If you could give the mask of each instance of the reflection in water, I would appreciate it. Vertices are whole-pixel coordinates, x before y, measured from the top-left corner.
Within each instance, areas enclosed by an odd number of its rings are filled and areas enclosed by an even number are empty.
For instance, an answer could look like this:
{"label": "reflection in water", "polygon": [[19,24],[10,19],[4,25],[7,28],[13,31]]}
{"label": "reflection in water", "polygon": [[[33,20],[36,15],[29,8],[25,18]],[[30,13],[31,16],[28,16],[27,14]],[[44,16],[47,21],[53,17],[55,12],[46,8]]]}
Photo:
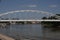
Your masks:
{"label": "reflection in water", "polygon": [[35,36],[42,36],[42,28],[40,24],[30,24],[20,25],[16,24],[14,25],[7,26],[4,28],[0,28],[0,33],[2,33],[10,36],[14,38],[22,38],[20,37],[29,38]]}
{"label": "reflection in water", "polygon": [[42,26],[43,25],[37,24],[23,24],[25,25],[21,24],[16,24],[14,25],[9,25],[3,28],[0,28],[0,33],[7,35],[19,40],[22,38],[28,38],[26,39],[32,38],[30,39],[37,38],[39,40],[41,39],[42,40],[42,37],[45,38],[43,40],[45,40],[47,38],[52,40],[53,39],[59,39],[60,37],[60,32],[54,32],[50,31],[50,29],[45,28],[44,30]]}

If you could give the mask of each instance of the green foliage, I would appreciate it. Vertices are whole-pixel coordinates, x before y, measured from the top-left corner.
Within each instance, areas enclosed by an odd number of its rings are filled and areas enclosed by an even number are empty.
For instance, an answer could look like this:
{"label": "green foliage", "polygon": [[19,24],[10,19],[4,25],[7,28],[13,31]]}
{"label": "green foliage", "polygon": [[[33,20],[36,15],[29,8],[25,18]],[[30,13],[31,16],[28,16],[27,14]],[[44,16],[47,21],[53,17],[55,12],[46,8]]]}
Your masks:
{"label": "green foliage", "polygon": [[[41,23],[44,27],[45,28],[51,28],[55,30],[60,29],[60,20],[59,22],[55,21],[56,22],[46,21],[42,21]],[[41,19],[56,19],[54,20],[59,19],[55,17],[57,16],[49,16],[51,17],[46,18],[48,17],[44,17]],[[55,14],[58,15],[60,16],[60,14]]]}
{"label": "green foliage", "polygon": [[60,16],[60,14],[55,14],[58,16]]}
{"label": "green foliage", "polygon": [[42,19],[47,19],[47,17],[43,17]]}
{"label": "green foliage", "polygon": [[48,19],[57,19],[56,16],[50,16],[52,17],[48,17]]}

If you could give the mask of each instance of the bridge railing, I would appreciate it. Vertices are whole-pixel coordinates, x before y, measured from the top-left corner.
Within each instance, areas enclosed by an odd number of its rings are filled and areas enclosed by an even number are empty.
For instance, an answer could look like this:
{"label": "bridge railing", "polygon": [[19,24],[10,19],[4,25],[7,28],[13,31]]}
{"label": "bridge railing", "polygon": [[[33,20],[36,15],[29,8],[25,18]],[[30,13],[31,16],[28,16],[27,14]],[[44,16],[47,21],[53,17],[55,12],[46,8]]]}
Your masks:
{"label": "bridge railing", "polygon": [[28,19],[30,20],[25,20],[19,19],[21,20],[0,20],[1,21],[60,21],[60,20],[42,20],[44,19],[40,20],[34,20],[30,19],[32,20]]}

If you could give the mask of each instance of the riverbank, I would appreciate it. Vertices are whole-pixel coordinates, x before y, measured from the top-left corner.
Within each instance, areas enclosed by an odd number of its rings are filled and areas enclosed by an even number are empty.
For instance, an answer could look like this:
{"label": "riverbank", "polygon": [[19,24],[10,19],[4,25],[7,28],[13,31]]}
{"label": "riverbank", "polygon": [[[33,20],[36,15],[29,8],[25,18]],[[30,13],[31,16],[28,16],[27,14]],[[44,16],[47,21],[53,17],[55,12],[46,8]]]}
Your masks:
{"label": "riverbank", "polygon": [[0,40],[16,40],[12,38],[2,34],[0,34]]}

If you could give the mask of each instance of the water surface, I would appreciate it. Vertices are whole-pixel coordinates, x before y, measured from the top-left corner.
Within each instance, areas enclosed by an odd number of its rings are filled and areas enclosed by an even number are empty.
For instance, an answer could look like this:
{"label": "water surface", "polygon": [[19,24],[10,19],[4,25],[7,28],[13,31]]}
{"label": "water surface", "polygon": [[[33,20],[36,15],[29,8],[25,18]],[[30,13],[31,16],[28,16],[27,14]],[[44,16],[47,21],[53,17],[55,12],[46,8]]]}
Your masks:
{"label": "water surface", "polygon": [[41,37],[43,35],[42,32],[42,26],[39,24],[23,24],[25,25],[21,24],[14,24],[16,25],[12,25],[5,27],[7,28],[0,28],[0,33],[4,33],[3,34],[11,36],[15,38],[23,36],[26,37],[33,37],[33,36],[37,37]]}

